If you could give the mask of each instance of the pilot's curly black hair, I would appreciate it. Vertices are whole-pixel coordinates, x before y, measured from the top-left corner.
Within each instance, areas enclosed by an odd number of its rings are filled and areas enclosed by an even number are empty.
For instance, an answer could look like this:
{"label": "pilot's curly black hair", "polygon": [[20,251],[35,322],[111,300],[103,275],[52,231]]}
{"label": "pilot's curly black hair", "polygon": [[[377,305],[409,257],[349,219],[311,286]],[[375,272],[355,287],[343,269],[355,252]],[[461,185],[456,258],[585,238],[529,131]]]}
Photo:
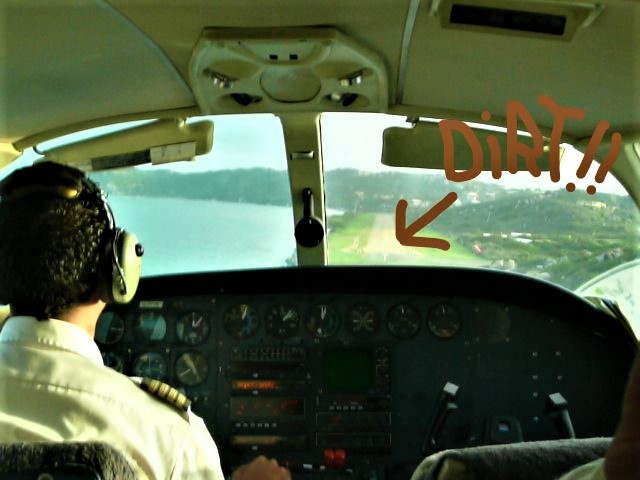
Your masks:
{"label": "pilot's curly black hair", "polygon": [[[83,172],[74,168],[49,162],[44,162],[14,172],[0,183],[0,302],[11,305],[11,315],[31,315],[41,319],[56,317],[73,305],[85,302],[99,295],[103,280],[102,268],[106,233],[110,225],[104,214],[103,197],[97,185],[84,176]],[[82,195],[73,195],[80,190]]]}

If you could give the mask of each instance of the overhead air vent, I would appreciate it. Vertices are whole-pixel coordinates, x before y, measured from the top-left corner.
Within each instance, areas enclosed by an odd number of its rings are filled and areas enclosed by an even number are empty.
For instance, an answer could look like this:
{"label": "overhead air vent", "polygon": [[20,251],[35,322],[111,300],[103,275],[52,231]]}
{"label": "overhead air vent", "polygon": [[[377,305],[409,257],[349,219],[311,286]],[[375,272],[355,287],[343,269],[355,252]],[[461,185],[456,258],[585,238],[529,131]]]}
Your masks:
{"label": "overhead air vent", "polygon": [[211,28],[205,30],[193,52],[190,64],[190,80],[195,97],[203,113],[208,114],[223,113],[313,111],[385,111],[388,106],[388,83],[384,64],[379,55],[338,31],[330,28],[266,29],[237,29]]}
{"label": "overhead air vent", "polygon": [[545,37],[566,40],[570,40],[579,28],[583,28],[591,24],[604,8],[600,5],[568,1],[563,2],[527,0],[440,0],[436,0],[432,6],[432,15],[437,13],[443,27],[450,28],[485,31],[497,33]]}

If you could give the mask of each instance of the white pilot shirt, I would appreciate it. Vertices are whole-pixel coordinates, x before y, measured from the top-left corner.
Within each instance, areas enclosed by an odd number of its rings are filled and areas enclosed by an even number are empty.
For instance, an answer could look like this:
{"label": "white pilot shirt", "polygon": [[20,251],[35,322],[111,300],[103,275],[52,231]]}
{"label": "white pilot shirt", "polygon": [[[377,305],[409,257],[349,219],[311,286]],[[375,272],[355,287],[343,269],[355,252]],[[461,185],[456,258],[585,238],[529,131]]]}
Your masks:
{"label": "white pilot shirt", "polygon": [[559,480],[606,480],[604,473],[604,459],[598,459],[575,469],[561,477]]}
{"label": "white pilot shirt", "polygon": [[0,332],[0,443],[51,441],[102,441],[113,445],[123,453],[141,478],[156,479],[224,479],[217,448],[202,419],[191,412],[184,412],[143,390],[127,377],[104,366],[100,351],[91,337],[82,329],[70,323],[58,320],[39,321],[32,317],[14,317],[8,319]]}

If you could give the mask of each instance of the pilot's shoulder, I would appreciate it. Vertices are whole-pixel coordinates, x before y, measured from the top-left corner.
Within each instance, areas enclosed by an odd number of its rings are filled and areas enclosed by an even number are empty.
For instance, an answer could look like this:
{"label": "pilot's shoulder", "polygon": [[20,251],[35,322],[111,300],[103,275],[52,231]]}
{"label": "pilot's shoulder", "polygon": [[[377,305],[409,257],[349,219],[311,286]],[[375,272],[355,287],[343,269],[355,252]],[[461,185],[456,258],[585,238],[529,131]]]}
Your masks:
{"label": "pilot's shoulder", "polygon": [[143,390],[147,392],[154,397],[173,407],[183,414],[189,411],[189,409],[191,402],[184,394],[177,389],[169,385],[158,380],[146,377],[140,378],[130,377],[132,381],[138,385]]}

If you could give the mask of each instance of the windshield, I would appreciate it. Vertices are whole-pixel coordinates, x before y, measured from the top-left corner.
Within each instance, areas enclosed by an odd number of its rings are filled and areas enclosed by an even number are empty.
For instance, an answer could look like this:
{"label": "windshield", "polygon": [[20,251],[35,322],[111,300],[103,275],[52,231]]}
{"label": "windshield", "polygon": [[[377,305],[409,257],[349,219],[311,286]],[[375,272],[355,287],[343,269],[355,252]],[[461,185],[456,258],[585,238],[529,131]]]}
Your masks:
{"label": "windshield", "polygon": [[[329,233],[329,264],[392,265],[441,265],[489,268],[511,271],[546,280],[585,296],[599,296],[615,300],[636,330],[640,331],[640,312],[635,300],[640,295],[640,280],[637,269],[625,268],[626,276],[620,282],[621,274],[609,275],[640,258],[640,213],[627,191],[612,175],[608,175],[592,196],[585,192],[599,165],[595,162],[582,180],[575,176],[583,154],[565,144],[561,165],[561,182],[552,182],[545,171],[537,179],[528,172],[506,173],[496,181],[489,172],[483,172],[474,180],[459,183],[447,181],[443,171],[389,167],[380,163],[383,129],[392,126],[408,126],[406,118],[383,115],[329,114],[322,115],[322,131]],[[450,192],[456,192],[459,199],[429,225],[421,229],[416,236],[446,239],[451,246],[448,250],[403,246],[396,238],[396,204],[402,198],[407,200],[407,225],[416,220]],[[568,182],[574,183],[576,190],[570,193],[565,187]]]}
{"label": "windshield", "polygon": [[[528,172],[505,173],[496,181],[489,172],[482,172],[477,179],[460,183],[447,181],[443,171],[389,167],[379,163],[383,129],[389,126],[408,126],[405,118],[376,115],[324,114],[322,124],[327,205],[331,210],[327,221],[330,230],[329,259],[330,264],[366,264],[455,265],[494,268],[514,271],[547,280],[573,290],[597,275],[613,267],[640,257],[640,214],[628,193],[612,175],[607,176],[594,195],[586,194],[587,181],[574,178],[583,155],[565,144],[561,173],[564,182],[553,183],[544,172],[537,179]],[[455,203],[415,236],[445,238],[451,246],[448,250],[402,246],[395,237],[395,205],[402,197],[408,201],[407,225],[414,221],[449,192],[457,192],[458,198]],[[564,186],[569,180],[574,182],[577,191],[569,193]]]}
{"label": "windshield", "polygon": [[214,118],[214,147],[210,154],[198,157],[196,161],[159,166],[148,166],[112,171],[95,172],[90,175],[107,193],[118,223],[135,232],[144,244],[143,277],[167,274],[276,267],[296,264],[294,228],[283,135],[279,120],[273,115],[248,116],[226,116]]}
{"label": "windshield", "polygon": [[[474,180],[458,183],[448,181],[443,171],[390,167],[380,164],[383,129],[390,126],[408,126],[404,117],[376,114],[327,114],[321,116],[322,146],[326,189],[328,257],[329,265],[450,265],[502,269],[546,280],[573,291],[612,268],[640,258],[640,217],[638,209],[623,187],[609,174],[593,196],[585,193],[586,181],[573,178],[577,190],[570,194],[565,188],[566,181],[580,162],[582,155],[568,146],[562,160],[563,183],[552,183],[545,174],[535,179],[529,172],[506,173],[497,181],[486,171]],[[213,151],[191,162],[90,173],[107,193],[119,225],[136,233],[145,245],[143,277],[178,273],[293,266],[297,265],[291,197],[282,129],[278,118],[272,115],[210,116],[215,125]],[[449,250],[401,246],[395,235],[396,205],[401,198],[407,200],[407,224],[414,221],[449,192],[456,192],[458,200],[430,224],[415,235],[445,238],[450,244]],[[86,132],[50,142],[49,147],[97,133]],[[629,291],[611,295],[631,297],[637,286],[630,282]],[[25,155],[24,165],[36,157]]]}

